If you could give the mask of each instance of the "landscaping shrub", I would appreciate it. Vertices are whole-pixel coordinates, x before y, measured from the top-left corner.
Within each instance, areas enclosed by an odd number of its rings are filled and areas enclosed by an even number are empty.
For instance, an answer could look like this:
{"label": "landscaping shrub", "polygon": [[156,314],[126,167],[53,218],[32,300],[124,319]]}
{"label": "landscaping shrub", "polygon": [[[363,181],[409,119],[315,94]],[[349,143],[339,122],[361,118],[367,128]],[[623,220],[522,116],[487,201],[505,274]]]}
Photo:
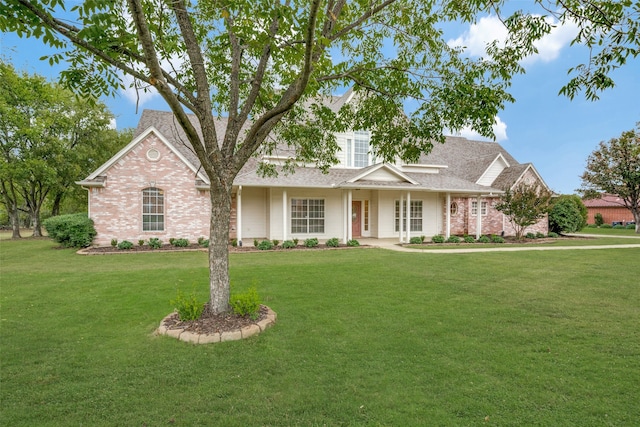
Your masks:
{"label": "landscaping shrub", "polygon": [[258,249],[261,250],[269,250],[273,249],[274,245],[273,244],[270,240],[262,240],[257,246]]}
{"label": "landscaping shrub", "polygon": [[139,239],[138,242],[138,246],[142,246],[144,245],[144,241],[143,239]]}
{"label": "landscaping shrub", "polygon": [[154,237],[149,239],[149,246],[153,249],[158,249],[162,247],[162,241],[158,238],[157,238]]}
{"label": "landscaping shrub", "polygon": [[256,287],[252,287],[243,293],[233,293],[230,297],[230,306],[235,314],[241,316],[247,316],[253,320],[257,320],[260,313],[260,306],[261,302]]}
{"label": "landscaping shrub", "polygon": [[347,246],[351,247],[355,247],[360,246],[360,244],[358,240],[352,239],[347,241]]}
{"label": "landscaping shrub", "polygon": [[117,244],[118,249],[123,250],[129,250],[133,248],[133,243],[129,241],[125,240]]}
{"label": "landscaping shrub", "polygon": [[536,238],[543,238],[546,236],[543,233],[539,232],[536,233]]}
{"label": "landscaping shrub", "polygon": [[281,246],[284,249],[288,249],[297,247],[296,246],[296,245],[293,241],[289,240],[284,240]]}
{"label": "landscaping shrub", "polygon": [[505,243],[505,239],[502,237],[497,235],[493,235],[491,238],[491,242],[494,243]]}
{"label": "landscaping shrub", "polygon": [[596,227],[603,225],[604,222],[603,217],[601,213],[597,213],[594,215],[594,219]]}
{"label": "landscaping shrub", "polygon": [[294,244],[295,245],[297,246],[299,242],[299,239],[295,238],[293,239],[292,240]]}
{"label": "landscaping shrub", "polygon": [[[238,245],[238,240],[235,238],[231,240],[231,246],[233,247],[237,247]],[[203,244],[201,243],[200,245],[202,246]]]}
{"label": "landscaping shrub", "polygon": [[254,239],[254,247],[258,247],[260,243],[258,239]]}
{"label": "landscaping shrub", "polygon": [[585,227],[587,223],[587,209],[578,195],[562,195],[553,201],[548,216],[550,230],[556,232],[568,232],[570,233],[578,231]]}
{"label": "landscaping shrub", "polygon": [[440,235],[434,235],[431,240],[432,240],[433,243],[444,243],[445,239],[444,236]]}
{"label": "landscaping shrub", "polygon": [[204,309],[204,303],[197,300],[194,290],[188,297],[182,291],[178,290],[177,293],[176,298],[170,302],[178,313],[180,320],[185,321],[195,320],[199,319]]}
{"label": "landscaping shrub", "polygon": [[413,237],[410,239],[410,243],[413,244],[421,244],[423,243],[423,239],[420,237]]}
{"label": "landscaping shrub", "polygon": [[459,236],[453,235],[452,235],[445,241],[448,243],[460,243],[461,240]]}
{"label": "landscaping shrub", "polygon": [[560,236],[557,233],[553,232],[549,232],[548,235],[549,238],[557,238]]}
{"label": "landscaping shrub", "polygon": [[209,239],[204,239],[206,240],[203,240],[201,244],[199,245],[204,248],[208,248],[209,246]]}
{"label": "landscaping shrub", "polygon": [[526,234],[525,237],[529,239],[535,239],[536,237],[536,235],[534,233],[530,232]]}
{"label": "landscaping shrub", "polygon": [[170,243],[174,246],[177,247],[187,247],[189,246],[189,242],[188,239],[184,238],[179,238],[177,239],[171,239],[174,240]]}
{"label": "landscaping shrub", "polygon": [[112,247],[114,247],[115,248],[118,244],[118,240],[116,239],[111,239],[110,243]]}
{"label": "landscaping shrub", "polygon": [[278,241],[280,240],[274,240],[276,239],[272,240],[273,246],[276,247],[278,246],[280,242]]}
{"label": "landscaping shrub", "polygon": [[624,225],[618,224],[614,226],[613,225],[613,229],[623,229],[626,227],[622,226]]}
{"label": "landscaping shrub", "polygon": [[170,245],[174,245],[175,239],[176,238],[171,237],[173,238],[169,238],[169,243]]}
{"label": "landscaping shrub", "polygon": [[43,225],[50,237],[55,241],[65,247],[86,247],[90,246],[94,238],[97,233],[94,227],[93,222],[85,213],[73,214],[51,217],[43,221]]}
{"label": "landscaping shrub", "polygon": [[326,241],[326,246],[331,247],[339,247],[339,239],[337,238],[331,238]]}
{"label": "landscaping shrub", "polygon": [[319,243],[317,238],[309,238],[304,241],[304,246],[311,248],[313,247],[317,247]]}
{"label": "landscaping shrub", "polygon": [[613,226],[610,224],[602,224],[600,227],[604,229],[611,229]]}
{"label": "landscaping shrub", "polygon": [[627,224],[625,227],[626,229],[635,230],[635,224]]}
{"label": "landscaping shrub", "polygon": [[475,238],[471,236],[467,235],[463,237],[463,239],[465,243],[473,243],[475,242]]}
{"label": "landscaping shrub", "polygon": [[490,243],[491,241],[491,240],[488,236],[484,235],[482,235],[477,241],[480,243]]}

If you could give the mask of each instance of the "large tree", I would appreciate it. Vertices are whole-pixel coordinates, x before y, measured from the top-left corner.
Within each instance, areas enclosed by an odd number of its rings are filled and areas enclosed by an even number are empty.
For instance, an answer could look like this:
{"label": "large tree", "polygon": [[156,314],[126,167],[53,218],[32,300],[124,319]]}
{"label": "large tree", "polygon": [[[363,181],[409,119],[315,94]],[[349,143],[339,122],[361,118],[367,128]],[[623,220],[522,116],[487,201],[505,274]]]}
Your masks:
{"label": "large tree", "polygon": [[41,76],[18,73],[10,65],[0,62],[0,191],[11,220],[14,238],[20,237],[18,216],[21,209],[30,215],[34,236],[41,236],[41,210],[46,201],[50,198],[53,214],[73,184],[102,163],[122,143],[108,134],[116,132],[108,129],[112,116],[103,103],[78,99],[73,93],[57,84],[48,82]]}
{"label": "large tree", "polygon": [[636,224],[635,228],[636,233],[640,233],[640,123],[638,123],[636,129],[623,132],[620,137],[611,139],[607,142],[601,141],[597,149],[590,154],[587,160],[586,170],[581,177],[582,181],[580,191],[585,198],[596,198],[605,193],[618,195],[624,206],[632,212]]}
{"label": "large tree", "polygon": [[[203,1],[173,0],[84,1],[64,12],[65,0],[5,0],[0,7],[0,29],[36,38],[65,52],[49,57],[51,63],[65,59],[70,67],[62,73],[62,80],[83,94],[97,96],[113,93],[121,84],[122,72],[133,77],[140,91],[153,87],[164,98],[182,128],[209,179],[211,204],[210,267],[210,304],[214,313],[228,310],[229,288],[227,248],[233,179],[257,149],[273,150],[270,134],[293,147],[299,161],[315,161],[323,168],[335,161],[335,132],[346,129],[370,129],[377,158],[414,160],[435,141],[442,141],[445,129],[456,131],[466,126],[490,137],[496,114],[512,97],[506,92],[513,74],[523,71],[518,61],[535,51],[534,42],[552,29],[544,17],[521,13],[503,19],[511,35],[504,45],[491,44],[485,57],[473,61],[448,45],[439,24],[444,21],[472,22],[480,12],[502,13],[503,1],[435,2],[420,0],[296,0],[274,1],[238,0]],[[577,71],[583,77],[567,88],[569,96],[581,89],[597,91],[607,86],[608,71],[638,52],[637,11],[631,6],[601,8],[599,4],[617,5],[613,0],[586,7],[578,0],[567,0],[556,3],[539,2],[537,6],[548,7],[563,20],[582,20],[585,24],[579,40],[597,48],[599,40],[617,46],[613,53],[599,57],[599,66]],[[344,87],[354,87],[359,102],[354,107],[333,111],[322,105],[320,97]],[[226,129],[216,133],[216,115],[228,116]],[[187,117],[188,110],[196,114],[200,129],[196,129]],[[416,108],[406,114],[401,107],[412,99]]]}

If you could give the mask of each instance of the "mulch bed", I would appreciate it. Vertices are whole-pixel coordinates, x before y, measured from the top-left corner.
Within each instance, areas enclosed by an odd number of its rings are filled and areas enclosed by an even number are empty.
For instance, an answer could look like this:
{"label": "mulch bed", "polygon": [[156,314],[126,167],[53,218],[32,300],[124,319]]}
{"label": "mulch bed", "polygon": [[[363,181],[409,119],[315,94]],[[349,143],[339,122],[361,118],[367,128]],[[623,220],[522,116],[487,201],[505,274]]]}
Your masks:
{"label": "mulch bed", "polygon": [[220,314],[213,314],[209,309],[209,304],[207,304],[203,313],[198,320],[190,321],[181,321],[177,312],[173,314],[164,321],[164,325],[169,329],[182,329],[186,331],[198,334],[210,334],[226,332],[242,329],[244,327],[259,322],[267,316],[268,310],[266,306],[261,305],[259,317],[254,320],[245,316],[239,316],[231,312]]}
{"label": "mulch bed", "polygon": [[[186,247],[177,247],[170,244],[163,244],[160,248],[154,249],[147,245],[135,246],[130,249],[120,249],[110,246],[91,247],[80,250],[83,254],[101,254],[124,253],[154,252],[171,251],[207,251],[208,249],[197,244],[191,244]],[[229,246],[229,253],[256,252],[288,251],[297,250],[321,250],[344,249],[349,249],[363,247],[367,247],[367,245],[355,246],[354,247],[341,244],[337,248],[327,246],[324,244],[319,244],[318,246],[310,248],[303,245],[299,245],[294,248],[285,249],[279,246],[269,250],[260,250],[254,246]]]}

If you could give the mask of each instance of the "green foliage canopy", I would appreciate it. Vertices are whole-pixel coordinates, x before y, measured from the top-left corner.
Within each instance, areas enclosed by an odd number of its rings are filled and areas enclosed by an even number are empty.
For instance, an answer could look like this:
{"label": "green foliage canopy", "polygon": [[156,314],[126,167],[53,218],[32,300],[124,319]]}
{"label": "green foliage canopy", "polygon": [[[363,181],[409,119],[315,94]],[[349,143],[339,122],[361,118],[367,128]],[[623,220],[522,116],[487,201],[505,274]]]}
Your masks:
{"label": "green foliage canopy", "polygon": [[541,185],[533,183],[527,183],[523,181],[510,188],[506,188],[500,202],[494,206],[499,211],[506,215],[514,227],[517,239],[522,239],[525,228],[536,223],[545,216],[548,212],[552,195],[550,191]]}
{"label": "green foliage canopy", "polygon": [[549,230],[557,233],[566,232],[572,233],[580,230],[587,225],[587,218],[588,214],[587,209],[578,195],[562,195],[552,201],[549,213]]}

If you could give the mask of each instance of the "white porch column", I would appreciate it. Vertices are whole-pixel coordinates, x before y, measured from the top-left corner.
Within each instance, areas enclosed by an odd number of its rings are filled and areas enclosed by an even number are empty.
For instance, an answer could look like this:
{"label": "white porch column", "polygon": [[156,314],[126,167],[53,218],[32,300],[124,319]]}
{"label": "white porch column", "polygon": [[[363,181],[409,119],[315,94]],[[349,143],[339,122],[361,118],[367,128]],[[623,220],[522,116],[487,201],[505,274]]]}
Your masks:
{"label": "white porch column", "polygon": [[402,243],[403,241],[403,228],[404,212],[403,208],[404,200],[404,196],[402,192],[400,193],[399,210],[399,242]]}
{"label": "white porch column", "polygon": [[342,207],[343,221],[343,243],[346,244],[349,239],[348,238],[348,219],[347,197],[347,193],[343,191],[342,196],[342,201],[343,209]]}
{"label": "white porch column", "polygon": [[242,246],[242,186],[239,186],[237,192],[236,220],[236,238],[239,245]]}
{"label": "white porch column", "polygon": [[406,237],[405,242],[408,243],[410,242],[411,234],[411,209],[410,211],[411,203],[411,196],[409,191],[407,191],[407,197],[406,218],[406,224],[407,224],[405,232],[406,232]]}
{"label": "white porch column", "polygon": [[477,212],[476,235],[476,239],[479,239],[482,234],[482,215],[481,210],[482,212],[481,203],[481,198],[479,195],[477,198]]}
{"label": "white porch column", "polygon": [[282,209],[283,213],[282,212],[283,224],[282,222],[283,229],[283,233],[282,237],[283,241],[287,240],[287,229],[288,221],[287,216],[288,210],[287,197],[287,193],[286,189],[283,189]]}
{"label": "white porch column", "polygon": [[350,189],[347,194],[347,219],[346,217],[347,223],[347,241],[352,239],[352,216],[353,212],[352,211],[352,190]]}
{"label": "white porch column", "polygon": [[451,227],[451,222],[450,224],[451,218],[450,214],[451,206],[451,197],[450,193],[446,193],[446,205],[445,209],[446,215],[445,236],[447,239],[450,237]]}

